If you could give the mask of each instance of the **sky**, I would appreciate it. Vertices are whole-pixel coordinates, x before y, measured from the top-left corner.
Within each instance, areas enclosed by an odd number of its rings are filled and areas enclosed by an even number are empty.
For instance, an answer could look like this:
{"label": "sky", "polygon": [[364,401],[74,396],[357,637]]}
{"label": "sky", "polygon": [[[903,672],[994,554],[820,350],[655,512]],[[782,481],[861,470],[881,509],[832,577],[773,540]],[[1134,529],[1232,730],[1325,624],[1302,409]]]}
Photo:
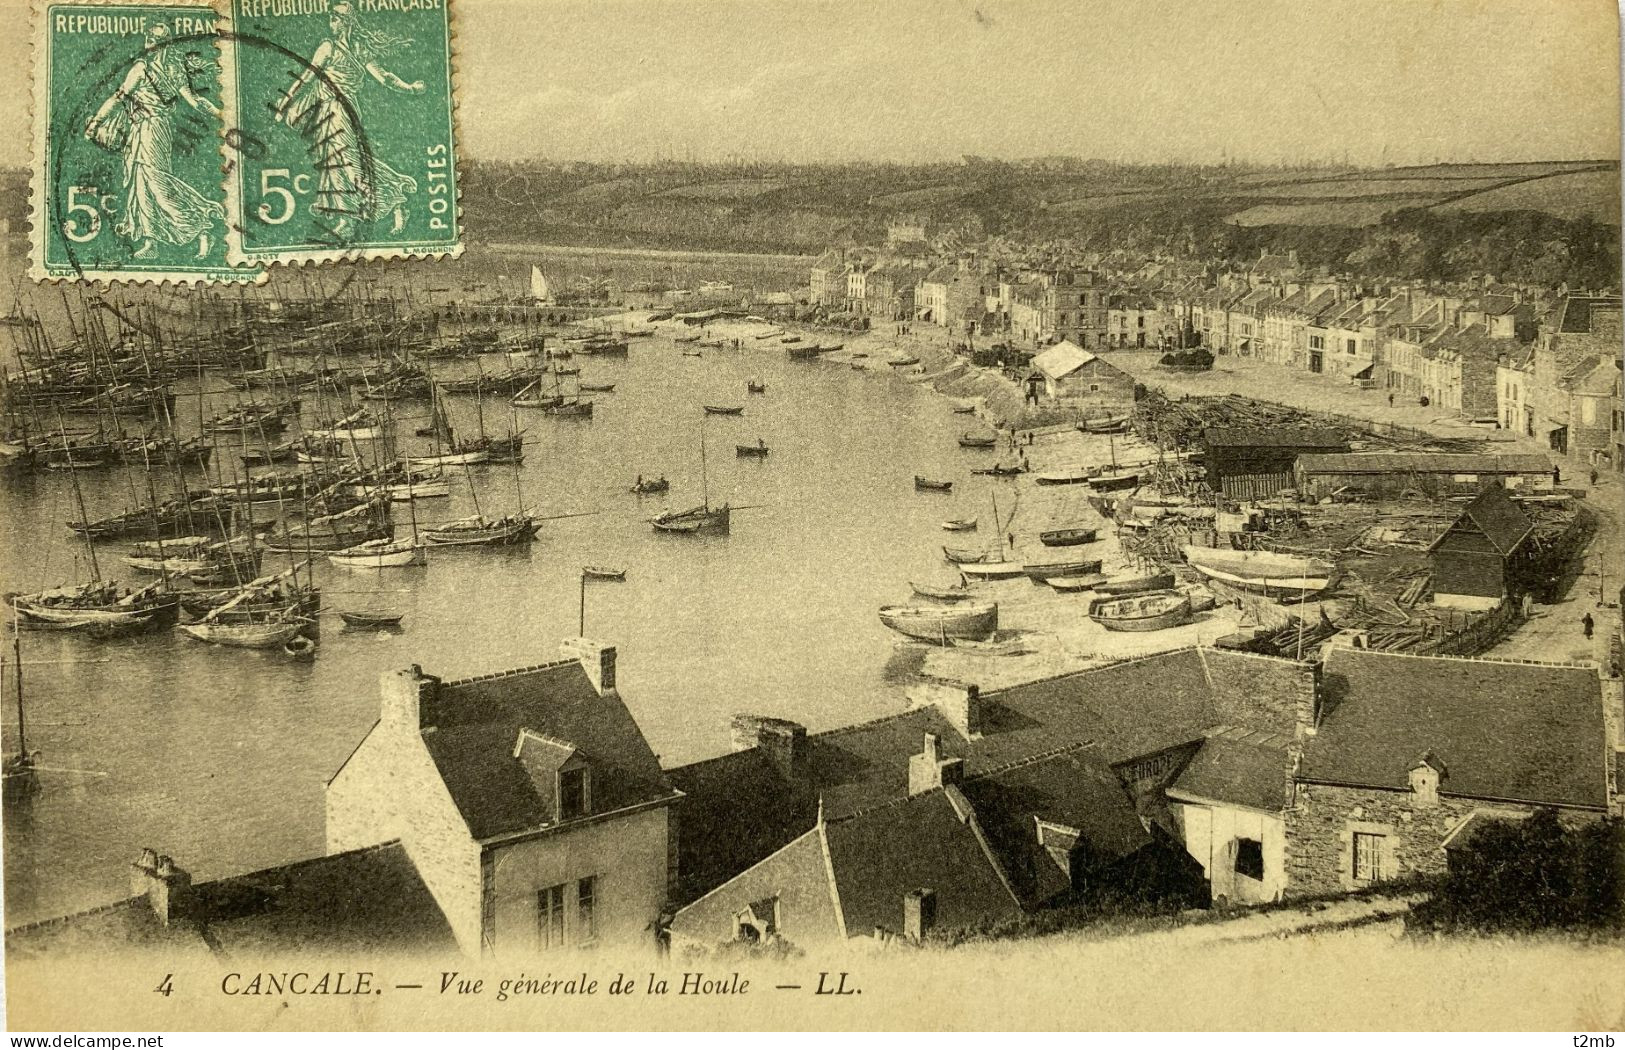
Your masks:
{"label": "sky", "polygon": [[[460,149],[482,159],[625,160],[941,161],[972,154],[1006,158],[1061,155],[1128,161],[1404,163],[1613,157],[1619,151],[1619,22],[1613,0],[457,0]],[[0,142],[25,142],[28,37],[0,35]],[[15,26],[26,21],[27,0],[0,0]]]}

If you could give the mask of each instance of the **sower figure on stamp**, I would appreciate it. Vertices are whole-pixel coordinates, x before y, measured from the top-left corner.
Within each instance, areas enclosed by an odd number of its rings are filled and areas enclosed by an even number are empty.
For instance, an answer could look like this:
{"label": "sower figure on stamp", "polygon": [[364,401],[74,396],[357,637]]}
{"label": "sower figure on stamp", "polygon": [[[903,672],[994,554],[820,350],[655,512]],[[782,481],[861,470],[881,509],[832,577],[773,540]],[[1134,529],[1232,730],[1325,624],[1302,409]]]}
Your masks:
{"label": "sower figure on stamp", "polygon": [[124,156],[122,215],[114,230],[137,244],[133,257],[148,258],[155,254],[158,242],[178,246],[197,239],[199,259],[209,255],[209,234],[215,223],[224,221],[224,209],[174,176],[172,154],[178,101],[218,120],[219,106],[190,89],[189,76],[200,65],[197,55],[183,53],[169,41],[169,26],[157,22],[146,30],[144,55],[133,63],[120,85],[86,124],[84,137]]}
{"label": "sower figure on stamp", "polygon": [[333,4],[329,21],[330,36],[319,44],[307,68],[303,69],[275,106],[275,120],[303,130],[319,152],[318,196],[311,210],[333,217],[333,234],[348,234],[353,220],[369,221],[392,214],[391,233],[399,233],[406,224],[406,198],[417,191],[417,180],[394,170],[381,159],[364,150],[357,123],[365,77],[394,90],[417,95],[426,91],[423,81],[407,82],[378,63],[412,41],[361,24],[351,3]]}

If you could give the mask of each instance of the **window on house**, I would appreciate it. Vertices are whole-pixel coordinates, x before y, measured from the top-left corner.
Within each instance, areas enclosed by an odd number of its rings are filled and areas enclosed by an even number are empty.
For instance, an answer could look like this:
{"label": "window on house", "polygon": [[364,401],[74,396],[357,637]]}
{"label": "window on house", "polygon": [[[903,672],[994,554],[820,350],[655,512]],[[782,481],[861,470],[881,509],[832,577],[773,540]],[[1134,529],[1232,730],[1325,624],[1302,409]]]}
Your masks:
{"label": "window on house", "polygon": [[577,881],[577,906],[578,916],[576,940],[579,945],[593,941],[596,937],[596,901],[597,877],[590,876]]}
{"label": "window on house", "polygon": [[1089,386],[1089,392],[1097,392],[1101,389],[1098,383],[1091,383]]}
{"label": "window on house", "polygon": [[565,943],[564,894],[565,886],[561,884],[540,890],[537,895],[538,919],[538,947],[542,949],[554,949],[563,947]]}
{"label": "window on house", "polygon": [[1582,416],[1582,422],[1586,425],[1593,425],[1596,420],[1596,400],[1591,398],[1585,398],[1581,400]]}
{"label": "window on house", "polygon": [[1346,342],[1346,352],[1351,355],[1355,354],[1357,351],[1357,341],[1354,339],[1348,339]]}
{"label": "window on house", "polygon": [[584,816],[587,812],[587,771],[581,768],[560,771],[559,776],[559,819],[566,820]]}
{"label": "window on house", "polygon": [[1356,882],[1378,881],[1384,878],[1383,855],[1385,835],[1373,833],[1357,833],[1352,835],[1352,875]]}
{"label": "window on house", "polygon": [[1262,850],[1262,843],[1258,840],[1243,838],[1236,840],[1236,853],[1234,869],[1237,874],[1261,881],[1264,875],[1264,862]]}
{"label": "window on house", "polygon": [[1141,316],[1137,318],[1138,327],[1143,328],[1145,327],[1145,318]]}
{"label": "window on house", "polygon": [[1312,350],[1324,350],[1324,337],[1317,335],[1309,335],[1309,345]]}

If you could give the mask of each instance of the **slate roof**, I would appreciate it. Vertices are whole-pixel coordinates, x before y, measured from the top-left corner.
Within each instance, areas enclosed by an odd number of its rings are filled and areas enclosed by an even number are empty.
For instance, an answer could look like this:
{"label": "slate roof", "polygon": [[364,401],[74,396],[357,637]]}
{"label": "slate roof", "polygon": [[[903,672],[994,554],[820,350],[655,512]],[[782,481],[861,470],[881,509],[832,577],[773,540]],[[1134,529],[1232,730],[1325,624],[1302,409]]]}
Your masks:
{"label": "slate roof", "polygon": [[1430,546],[1429,550],[1440,547],[1462,521],[1471,522],[1503,557],[1511,554],[1528,535],[1533,526],[1531,520],[1510,498],[1497,483],[1487,487],[1465,507],[1456,522]]}
{"label": "slate roof", "polygon": [[1220,722],[1214,703],[1215,689],[1231,685],[1229,663],[1211,670],[1207,654],[1192,648],[982,693],[982,734],[968,741],[934,705],[806,737],[805,761],[797,772],[781,771],[759,747],[672,769],[667,776],[685,795],[678,810],[680,900],[690,900],[714,888],[814,826],[820,797],[826,818],[832,822],[907,796],[909,758],[921,751],[925,732],[938,736],[944,757],[964,758],[967,781],[1073,747],[1093,743],[1092,753],[1108,764],[1126,762],[1202,740],[1207,730]]}
{"label": "slate roof", "polygon": [[1299,427],[1264,427],[1230,428],[1211,427],[1203,430],[1204,443],[1210,447],[1336,448],[1347,449],[1347,442],[1340,432],[1330,429]]}
{"label": "slate roof", "polygon": [[1467,473],[1484,474],[1550,474],[1552,465],[1546,456],[1536,453],[1490,454],[1462,453],[1420,453],[1306,453],[1299,456],[1297,462],[1299,470],[1307,474]]}
{"label": "slate roof", "polygon": [[1441,794],[1483,799],[1602,808],[1607,805],[1604,754],[1606,744],[1600,679],[1592,668],[1425,657],[1336,648],[1327,657],[1323,682],[1323,714],[1315,735],[1305,741],[1299,780],[1408,791],[1408,770],[1425,752],[1432,751],[1448,770],[1440,786]]}
{"label": "slate roof", "polygon": [[903,897],[914,888],[930,888],[937,892],[937,927],[952,928],[1017,917],[1021,910],[967,823],[963,820],[942,788],[868,811],[849,820],[828,823],[824,830],[847,936],[866,935],[878,927],[898,933],[903,927]]}
{"label": "slate roof", "polygon": [[1590,333],[1592,329],[1592,310],[1621,310],[1621,297],[1604,297],[1570,296],[1564,301],[1561,316],[1557,325],[1557,330],[1562,333]]}
{"label": "slate roof", "polygon": [[194,952],[201,961],[216,952],[258,957],[295,953],[306,955],[438,953],[457,950],[449,925],[398,841],[194,885],[195,905],[188,920],[161,926],[144,896],[6,931],[7,957],[41,957],[162,948],[166,959],[179,960]]}
{"label": "slate roof", "polygon": [[1171,786],[1169,792],[1274,813],[1280,813],[1289,801],[1287,792],[1289,765],[1286,736],[1242,728],[1227,728],[1216,732],[1205,741]]}
{"label": "slate roof", "polygon": [[539,828],[555,820],[550,796],[539,790],[525,761],[514,756],[521,728],[572,745],[592,766],[590,792],[595,815],[672,796],[672,789],[656,758],[623,701],[615,693],[599,696],[578,661],[571,659],[536,668],[439,685],[435,705],[435,725],[424,730],[423,740],[454,802],[476,841]]}
{"label": "slate roof", "polygon": [[965,781],[961,786],[1010,885],[1026,907],[1035,907],[1065,892],[1070,887],[1069,873],[1050,855],[1038,836],[1037,820],[1077,830],[1091,861],[1110,862],[1136,852],[1152,841],[1121,781],[1094,747],[1083,746]]}

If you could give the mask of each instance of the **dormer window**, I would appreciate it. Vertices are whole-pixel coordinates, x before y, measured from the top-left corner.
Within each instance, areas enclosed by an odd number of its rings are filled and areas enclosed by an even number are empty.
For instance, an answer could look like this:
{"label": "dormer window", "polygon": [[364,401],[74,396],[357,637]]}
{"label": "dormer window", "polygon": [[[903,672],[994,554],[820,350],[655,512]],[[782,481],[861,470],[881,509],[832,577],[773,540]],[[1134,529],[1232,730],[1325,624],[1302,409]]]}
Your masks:
{"label": "dormer window", "polygon": [[557,808],[559,821],[579,818],[588,815],[590,808],[588,769],[584,767],[560,769],[558,776]]}

